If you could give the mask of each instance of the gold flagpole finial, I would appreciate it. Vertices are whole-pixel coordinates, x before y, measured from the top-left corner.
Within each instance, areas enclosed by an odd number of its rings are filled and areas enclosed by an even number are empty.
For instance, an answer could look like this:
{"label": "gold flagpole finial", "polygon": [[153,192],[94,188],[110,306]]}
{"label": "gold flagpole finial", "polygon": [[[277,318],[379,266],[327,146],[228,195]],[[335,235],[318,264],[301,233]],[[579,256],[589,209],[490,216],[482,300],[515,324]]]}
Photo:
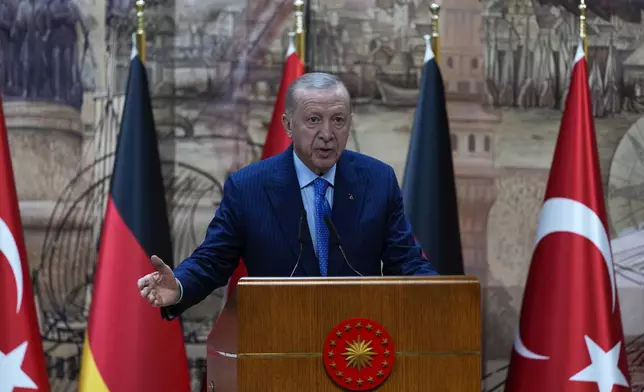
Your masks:
{"label": "gold flagpole finial", "polygon": [[294,0],[294,10],[295,26],[294,30],[295,34],[294,40],[295,44],[296,52],[302,63],[306,61],[305,57],[306,33],[304,27],[304,0]]}
{"label": "gold flagpole finial", "polygon": [[430,6],[431,17],[432,21],[431,28],[432,26],[431,42],[432,50],[436,59],[436,62],[439,63],[440,57],[439,51],[440,47],[439,17],[440,9],[440,5],[435,2],[433,2]]}
{"label": "gold flagpole finial", "polygon": [[145,63],[146,57],[146,39],[144,21],[143,16],[145,4],[145,0],[137,0],[135,4],[137,12],[137,22],[136,41],[137,51],[140,59],[142,63]]}
{"label": "gold flagpole finial", "polygon": [[588,47],[587,24],[587,7],[584,0],[580,0],[580,3],[578,7],[580,12],[580,37],[583,43],[584,54],[587,56],[588,54]]}

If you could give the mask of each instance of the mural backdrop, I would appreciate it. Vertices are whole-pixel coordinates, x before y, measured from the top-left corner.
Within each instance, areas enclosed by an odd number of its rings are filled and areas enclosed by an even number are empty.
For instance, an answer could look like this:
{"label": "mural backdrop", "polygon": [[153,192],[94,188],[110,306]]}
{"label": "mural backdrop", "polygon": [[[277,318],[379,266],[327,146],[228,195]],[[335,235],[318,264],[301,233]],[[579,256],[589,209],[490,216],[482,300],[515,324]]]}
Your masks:
{"label": "mural backdrop", "polygon": [[[133,0],[0,0],[0,89],[3,93],[22,215],[52,383],[57,391],[75,391],[100,226],[122,106],[135,20]],[[448,97],[466,271],[482,280],[485,300],[485,391],[502,391],[506,367],[516,327],[542,200],[579,32],[575,0],[444,0],[441,13],[441,65]],[[175,262],[182,260],[200,241],[221,197],[222,184],[229,173],[259,158],[279,81],[293,16],[291,0],[148,0],[145,15],[148,38],[148,68],[162,150],[174,236]],[[644,27],[641,0],[588,0],[590,81],[603,178],[634,391],[644,391],[644,237]],[[424,53],[423,35],[430,30],[429,0],[313,0],[311,21],[312,69],[340,74],[352,93],[356,116],[349,147],[392,164],[401,182]],[[205,338],[221,307],[223,290],[218,290],[185,316],[185,338],[196,389],[204,367]]]}

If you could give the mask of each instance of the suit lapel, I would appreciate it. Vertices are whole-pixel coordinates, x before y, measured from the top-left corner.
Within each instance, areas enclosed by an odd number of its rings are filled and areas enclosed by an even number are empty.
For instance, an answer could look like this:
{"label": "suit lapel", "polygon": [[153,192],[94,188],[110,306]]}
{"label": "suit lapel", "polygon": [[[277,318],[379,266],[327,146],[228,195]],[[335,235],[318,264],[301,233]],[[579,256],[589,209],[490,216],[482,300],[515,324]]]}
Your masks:
{"label": "suit lapel", "polygon": [[[346,254],[348,247],[348,241],[356,241],[359,230],[359,223],[366,194],[365,193],[367,182],[361,172],[360,168],[344,153],[337,164],[334,193],[331,217],[340,237],[342,245]],[[341,253],[337,246],[331,246],[329,250],[329,264],[328,275],[333,276],[337,275],[345,263]],[[356,262],[350,259],[351,264],[355,266]],[[346,257],[350,258],[349,253]]]}
{"label": "suit lapel", "polygon": [[[293,158],[292,144],[287,150],[278,156],[274,171],[271,181],[264,187],[267,193],[275,214],[275,220],[283,234],[284,241],[292,252],[295,260],[299,253],[299,246],[298,237],[301,215],[304,208],[300,189],[295,170]],[[308,239],[305,242],[302,256],[300,260],[300,265],[306,272],[307,276],[320,276],[319,267],[315,258],[308,257],[308,249],[312,243],[307,226],[306,234]],[[296,275],[299,275],[296,270]]]}

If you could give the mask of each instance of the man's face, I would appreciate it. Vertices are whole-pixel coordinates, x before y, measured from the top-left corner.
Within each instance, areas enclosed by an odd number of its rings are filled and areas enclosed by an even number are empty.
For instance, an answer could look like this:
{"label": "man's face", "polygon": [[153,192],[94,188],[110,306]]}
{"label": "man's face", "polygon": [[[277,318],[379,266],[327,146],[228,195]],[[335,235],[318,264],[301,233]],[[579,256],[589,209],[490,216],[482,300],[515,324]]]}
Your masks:
{"label": "man's face", "polygon": [[329,89],[300,89],[296,91],[295,96],[296,103],[294,111],[290,117],[285,114],[282,119],[285,128],[290,138],[292,138],[295,152],[305,165],[318,175],[324,174],[337,162],[346,145],[351,125],[350,99],[346,91],[341,88],[333,88]]}

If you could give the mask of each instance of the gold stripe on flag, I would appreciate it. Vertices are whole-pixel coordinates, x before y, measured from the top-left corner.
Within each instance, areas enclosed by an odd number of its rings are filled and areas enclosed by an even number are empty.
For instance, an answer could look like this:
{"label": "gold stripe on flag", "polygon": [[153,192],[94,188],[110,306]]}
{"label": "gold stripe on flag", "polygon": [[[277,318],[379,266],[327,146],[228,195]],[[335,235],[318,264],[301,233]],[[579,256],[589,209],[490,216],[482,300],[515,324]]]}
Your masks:
{"label": "gold stripe on flag", "polygon": [[97,366],[92,353],[86,333],[84,344],[83,353],[81,364],[81,371],[79,379],[78,390],[80,392],[110,392],[104,381]]}

